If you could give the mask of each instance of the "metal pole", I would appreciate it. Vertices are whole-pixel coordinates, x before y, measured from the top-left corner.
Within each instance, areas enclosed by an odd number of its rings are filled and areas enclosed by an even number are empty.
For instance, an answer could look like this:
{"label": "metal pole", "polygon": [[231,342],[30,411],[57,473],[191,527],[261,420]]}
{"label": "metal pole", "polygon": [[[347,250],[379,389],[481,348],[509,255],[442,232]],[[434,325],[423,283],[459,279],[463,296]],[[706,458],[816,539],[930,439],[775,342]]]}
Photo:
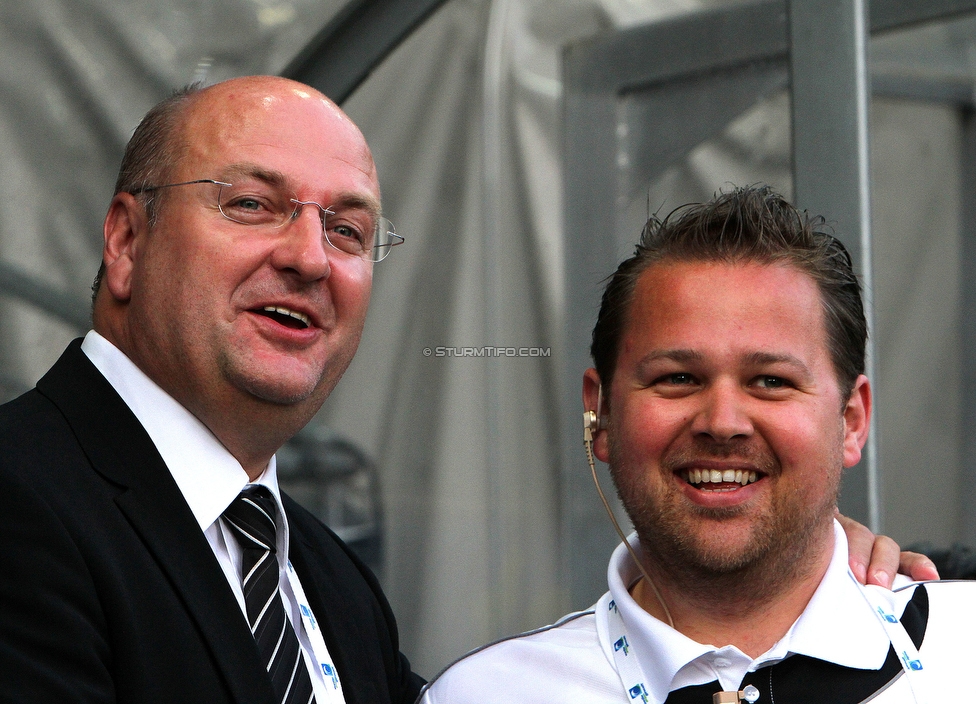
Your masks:
{"label": "metal pole", "polygon": [[[847,247],[863,280],[865,311],[870,331],[873,327],[868,118],[870,91],[867,56],[869,23],[866,0],[794,0],[789,4],[790,50],[793,114],[794,199],[798,206],[828,218]],[[846,473],[841,500],[841,510],[879,532],[882,524],[877,429],[874,416],[863,462]],[[867,376],[874,382],[874,340],[869,338],[866,365]]]}

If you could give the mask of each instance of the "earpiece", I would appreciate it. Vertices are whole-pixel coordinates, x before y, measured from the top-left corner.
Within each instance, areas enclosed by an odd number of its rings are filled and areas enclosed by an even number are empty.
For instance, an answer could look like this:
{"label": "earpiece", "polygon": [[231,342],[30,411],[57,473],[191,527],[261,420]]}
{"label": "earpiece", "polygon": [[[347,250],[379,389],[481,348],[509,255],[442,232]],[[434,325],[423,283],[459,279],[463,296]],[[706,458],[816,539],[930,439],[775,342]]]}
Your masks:
{"label": "earpiece", "polygon": [[583,420],[584,430],[584,443],[592,443],[593,439],[593,434],[605,428],[605,418],[602,414],[602,383],[598,388],[598,397],[596,410],[588,410],[584,412]]}
{"label": "earpiece", "polygon": [[597,476],[593,454],[593,434],[606,428],[606,418],[602,413],[602,383],[598,388],[597,410],[586,410],[583,415],[584,431],[584,445],[594,484],[606,511],[619,537],[630,553],[636,565],[662,608],[669,625],[674,628],[673,619],[660,591],[648,574],[639,558],[622,531],[601,487]]}
{"label": "earpiece", "polygon": [[584,412],[583,416],[584,436],[584,443],[591,443],[593,440],[593,434],[600,429],[598,417],[596,411],[589,410]]}

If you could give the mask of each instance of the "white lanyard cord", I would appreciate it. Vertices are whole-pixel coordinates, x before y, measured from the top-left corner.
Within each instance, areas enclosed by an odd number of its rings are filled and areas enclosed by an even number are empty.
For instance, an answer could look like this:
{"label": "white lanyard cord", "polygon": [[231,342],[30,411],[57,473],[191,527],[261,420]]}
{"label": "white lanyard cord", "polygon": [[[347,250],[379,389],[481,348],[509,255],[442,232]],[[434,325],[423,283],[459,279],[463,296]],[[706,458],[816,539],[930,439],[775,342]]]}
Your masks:
{"label": "white lanyard cord", "polygon": [[607,612],[610,639],[616,668],[623,684],[626,693],[630,701],[648,703],[649,697],[643,673],[627,636],[626,627],[618,611],[615,602],[607,592],[599,601],[596,608]]}
{"label": "white lanyard cord", "polygon": [[[853,577],[849,571],[850,577],[855,583],[884,628],[889,640],[897,655],[905,673],[916,704],[930,704],[924,695],[928,690],[925,679],[927,675],[916,647],[899,619]],[[599,601],[596,608],[607,612],[610,639],[615,664],[626,694],[630,701],[646,704],[650,701],[644,675],[627,634],[626,626],[613,599],[608,592]]]}
{"label": "white lanyard cord", "polygon": [[317,621],[310,608],[304,591],[290,560],[288,560],[286,572],[295,597],[298,603],[304,628],[311,645],[316,667],[320,668],[326,683],[327,702],[322,702],[318,704],[344,704],[344,698],[340,681]]}
{"label": "white lanyard cord", "polygon": [[894,650],[899,659],[916,704],[928,704],[927,693],[929,689],[927,685],[929,674],[924,668],[921,657],[910,636],[899,618],[894,615],[886,604],[876,594],[859,583],[849,571],[849,576],[858,588],[883,627]]}

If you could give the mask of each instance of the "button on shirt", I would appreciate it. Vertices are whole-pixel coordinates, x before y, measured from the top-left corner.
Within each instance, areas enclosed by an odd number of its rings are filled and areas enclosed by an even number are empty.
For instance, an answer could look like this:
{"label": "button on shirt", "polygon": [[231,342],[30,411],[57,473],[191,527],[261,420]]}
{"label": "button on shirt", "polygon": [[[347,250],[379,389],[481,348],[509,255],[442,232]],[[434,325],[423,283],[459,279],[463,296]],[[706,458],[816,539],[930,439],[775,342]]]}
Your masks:
{"label": "button on shirt", "polygon": [[[218,518],[250,481],[244,469],[203,423],[166,393],[110,342],[92,330],[83,340],[82,350],[121,397],[148,433],[173,477],[210,545],[246,618],[246,609],[241,583],[241,550],[229,528]],[[287,575],[289,533],[276,476],[276,462],[273,456],[264,473],[253,482],[267,487],[277,502],[280,521],[277,532],[280,590],[287,615],[297,634],[311,678],[316,699],[320,702],[330,701],[331,680],[327,690],[323,673],[314,663],[329,660],[327,652],[316,656],[300,615],[298,601]]]}

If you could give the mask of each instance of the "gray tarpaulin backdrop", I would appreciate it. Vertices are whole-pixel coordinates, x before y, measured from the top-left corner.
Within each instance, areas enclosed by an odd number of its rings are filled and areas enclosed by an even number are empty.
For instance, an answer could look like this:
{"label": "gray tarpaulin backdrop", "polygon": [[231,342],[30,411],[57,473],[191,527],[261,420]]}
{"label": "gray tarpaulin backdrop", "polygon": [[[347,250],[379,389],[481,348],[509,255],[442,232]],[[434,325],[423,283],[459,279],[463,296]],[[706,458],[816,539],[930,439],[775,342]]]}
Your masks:
{"label": "gray tarpaulin backdrop", "polygon": [[[385,521],[384,584],[402,626],[403,646],[419,671],[429,676],[464,650],[493,638],[547,622],[586,603],[571,603],[563,573],[560,510],[559,383],[565,286],[597,284],[562,280],[561,48],[570,41],[699,8],[694,0],[450,0],[398,48],[344,105],[371,143],[380,173],[386,213],[408,241],[377,267],[370,316],[358,357],[316,420],[360,445],[379,466]],[[245,73],[279,73],[341,7],[339,0],[245,0],[125,2],[118,0],[4,0],[0,10],[0,265],[64,293],[82,318],[100,253],[100,229],[124,143],[144,111],[172,89],[195,79],[211,81]],[[946,546],[960,536],[961,375],[959,346],[961,117],[956,107],[939,102],[876,98],[872,105],[875,290],[884,528],[903,543],[925,538]],[[766,180],[790,194],[789,100],[781,94],[758,105],[678,163],[627,206],[634,240],[647,211],[707,197],[724,184]],[[30,387],[81,330],[8,293],[0,297],[0,392],[9,397]],[[947,63],[971,86],[969,33],[939,25],[872,42],[878,62],[917,56],[919,64],[944,72]],[[440,357],[436,347],[540,347],[539,357]]]}

